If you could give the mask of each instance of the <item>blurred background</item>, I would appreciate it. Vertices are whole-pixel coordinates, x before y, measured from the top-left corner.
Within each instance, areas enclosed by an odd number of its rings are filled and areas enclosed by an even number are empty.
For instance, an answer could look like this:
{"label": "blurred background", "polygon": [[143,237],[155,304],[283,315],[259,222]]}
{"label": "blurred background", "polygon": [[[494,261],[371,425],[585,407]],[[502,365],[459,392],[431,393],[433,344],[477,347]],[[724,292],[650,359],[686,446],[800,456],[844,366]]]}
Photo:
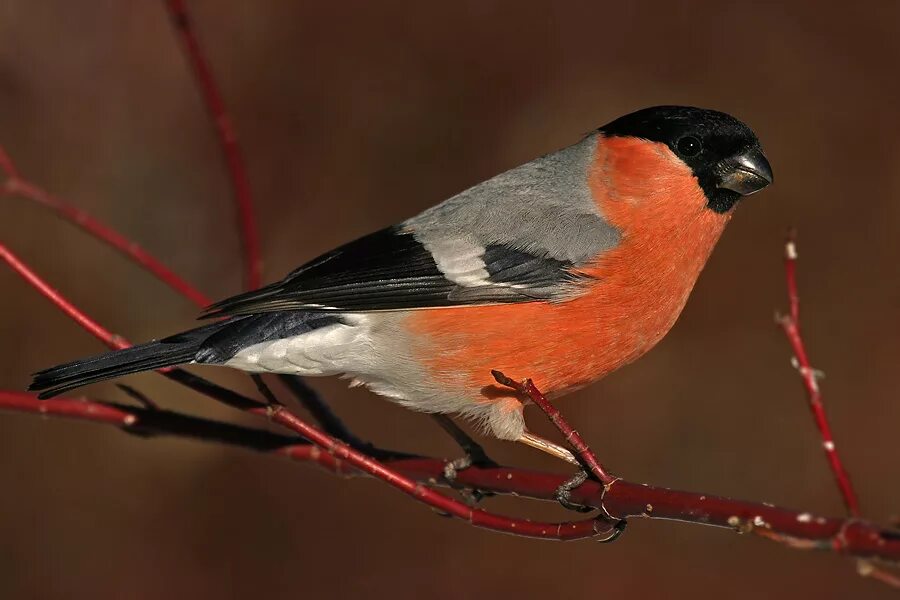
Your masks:
{"label": "blurred background", "polygon": [[[566,400],[561,407],[612,470],[633,480],[770,502],[835,515],[842,511],[785,342],[773,324],[773,312],[786,306],[781,261],[783,231],[791,223],[799,227],[804,327],[815,365],[828,374],[822,385],[836,435],[869,517],[884,523],[900,511],[897,368],[900,357],[900,145],[899,2],[873,2],[851,12],[842,1],[763,6],[745,2],[545,2],[462,0],[451,2],[249,2],[197,0],[189,4],[240,135],[256,200],[268,281],[339,243],[402,219],[494,174],[575,141],[585,132],[636,108],[665,103],[693,104],[732,112],[755,128],[775,169],[777,185],[742,204],[673,332],[647,357]],[[791,551],[760,539],[679,523],[636,521],[616,544],[539,542],[479,530],[439,517],[378,482],[340,480],[316,469],[233,449],[169,439],[141,440],[102,426],[2,413],[0,425],[0,598],[423,597],[442,598],[595,594],[606,597],[879,598],[890,591],[855,575],[852,563],[834,556]],[[231,192],[215,138],[162,3],[0,0],[0,139],[25,175],[124,231],[215,299],[239,291],[241,271]],[[0,238],[89,313],[134,341],[190,327],[197,309],[114,253],[23,200],[3,198]],[[0,388],[22,389],[34,370],[102,349],[6,269],[0,269]],[[449,457],[459,453],[431,421],[334,379],[313,382],[360,434],[392,448]],[[249,423],[152,374],[127,381],[167,407]],[[486,443],[497,461],[558,470],[553,460],[505,443]],[[490,499],[485,506],[538,518],[567,518],[555,505]],[[251,391],[245,376],[207,369],[217,381]],[[124,401],[123,393],[108,383],[88,390],[94,397]],[[535,429],[550,433],[539,414],[528,412]]]}

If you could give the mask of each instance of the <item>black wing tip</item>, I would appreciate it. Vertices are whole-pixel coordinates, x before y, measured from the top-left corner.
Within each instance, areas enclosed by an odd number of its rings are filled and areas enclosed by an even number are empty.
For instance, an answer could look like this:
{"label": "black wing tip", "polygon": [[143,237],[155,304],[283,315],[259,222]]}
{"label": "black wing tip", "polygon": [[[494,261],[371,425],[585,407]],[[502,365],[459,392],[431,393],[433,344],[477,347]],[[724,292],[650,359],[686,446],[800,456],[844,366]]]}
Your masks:
{"label": "black wing tip", "polygon": [[226,316],[226,315],[222,310],[218,308],[214,305],[213,305],[206,308],[197,316],[197,320],[206,320],[213,319]]}
{"label": "black wing tip", "polygon": [[253,308],[260,304],[263,300],[277,293],[279,289],[276,283],[272,285],[236,295],[214,303],[203,309],[203,310],[197,319],[204,320],[251,313]]}
{"label": "black wing tip", "polygon": [[32,374],[32,380],[27,389],[29,391],[35,391],[45,389],[51,386],[54,378],[53,374],[54,368],[39,371]]}
{"label": "black wing tip", "polygon": [[209,319],[217,317],[226,316],[226,315],[223,309],[229,304],[244,294],[237,296],[213,303],[203,308],[198,318],[201,320]]}
{"label": "black wing tip", "polygon": [[57,395],[63,391],[55,389],[56,381],[54,374],[56,368],[52,368],[36,372],[32,376],[32,380],[27,387],[26,390],[30,392],[40,392],[37,397],[41,400],[45,400]]}
{"label": "black wing tip", "polygon": [[206,309],[198,316],[198,320],[204,320],[223,319],[231,317],[239,317],[253,314],[258,311],[253,310],[256,305],[254,304],[247,305],[243,304],[223,307],[210,307]]}

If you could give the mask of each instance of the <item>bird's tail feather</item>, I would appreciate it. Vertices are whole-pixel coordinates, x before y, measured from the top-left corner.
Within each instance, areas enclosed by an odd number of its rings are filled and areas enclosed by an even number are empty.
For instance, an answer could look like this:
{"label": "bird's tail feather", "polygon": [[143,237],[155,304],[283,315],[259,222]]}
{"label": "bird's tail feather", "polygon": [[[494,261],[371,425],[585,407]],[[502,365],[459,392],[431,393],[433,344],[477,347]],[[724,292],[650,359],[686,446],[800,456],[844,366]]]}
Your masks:
{"label": "bird's tail feather", "polygon": [[40,391],[39,398],[45,399],[81,386],[129,374],[190,363],[195,357],[205,340],[223,326],[224,321],[198,328],[160,340],[156,340],[119,350],[53,367],[34,374],[29,390]]}

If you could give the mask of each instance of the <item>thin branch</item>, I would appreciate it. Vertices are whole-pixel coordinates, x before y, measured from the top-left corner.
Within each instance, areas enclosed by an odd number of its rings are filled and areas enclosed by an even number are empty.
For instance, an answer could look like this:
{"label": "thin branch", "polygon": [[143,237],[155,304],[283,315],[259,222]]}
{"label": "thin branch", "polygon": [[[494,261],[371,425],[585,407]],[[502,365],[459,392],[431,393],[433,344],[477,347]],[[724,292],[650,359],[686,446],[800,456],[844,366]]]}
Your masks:
{"label": "thin branch", "polygon": [[208,61],[197,37],[185,0],[166,0],[166,5],[184,48],[221,147],[235,196],[238,212],[238,223],[243,244],[245,268],[245,288],[250,289],[258,288],[261,283],[262,262],[257,229],[254,215],[252,194],[243,157],[239,145],[235,128],[226,110],[224,102]]}
{"label": "thin branch", "polygon": [[154,402],[149,396],[129,385],[118,383],[115,386],[131,398],[136,401],[145,408],[155,410],[161,410],[161,407]]}
{"label": "thin branch", "polygon": [[0,145],[0,168],[7,176],[0,186],[0,196],[12,196],[28,200],[51,211],[57,216],[111,247],[154,276],[160,281],[199,307],[204,308],[211,304],[211,300],[189,283],[136,243],[81,209],[60,197],[51,194],[36,184],[22,177],[10,155]]}
{"label": "thin branch", "polygon": [[595,518],[559,523],[538,522],[501,515],[472,507],[428,488],[415,479],[406,476],[386,464],[369,457],[313,427],[280,406],[268,408],[267,414],[273,421],[301,435],[337,458],[346,461],[358,469],[383,481],[414,498],[447,514],[463,520],[476,527],[494,530],[521,536],[562,540],[581,539],[589,537],[605,536],[607,541],[614,539],[618,533],[614,526],[603,519]]}
{"label": "thin branch", "polygon": [[316,391],[309,386],[303,378],[299,376],[282,374],[277,376],[291,394],[312,417],[314,422],[320,426],[324,432],[332,437],[369,456],[381,460],[385,460],[414,457],[410,454],[393,450],[383,449],[356,436],[331,409],[327,402],[322,399]]}
{"label": "thin branch", "polygon": [[448,415],[440,413],[431,413],[431,417],[438,425],[457,445],[466,456],[451,462],[448,466],[454,474],[463,469],[474,464],[480,464],[481,466],[496,465],[495,461],[490,458],[484,448],[471,436],[467,433]]}
{"label": "thin branch", "polygon": [[878,567],[873,564],[870,560],[859,560],[857,563],[857,571],[860,576],[864,577],[868,577],[888,586],[896,589],[900,589],[900,576],[894,573]]}
{"label": "thin branch", "polygon": [[785,244],[785,271],[789,302],[789,314],[777,318],[778,323],[782,329],[793,351],[795,365],[801,377],[807,396],[809,406],[820,434],[823,449],[848,513],[851,517],[857,517],[861,514],[858,498],[848,474],[837,450],[822,399],[818,381],[820,374],[811,365],[800,330],[799,313],[799,296],[796,277],[797,250],[795,233],[790,231]]}
{"label": "thin branch", "polygon": [[[900,561],[900,532],[880,528],[863,520],[828,518],[764,504],[678,491],[619,480],[608,488],[593,480],[589,480],[571,492],[573,501],[603,509],[617,519],[640,517],[670,519],[727,528],[743,533],[752,533],[795,549],[831,551],[857,557],[895,562]],[[339,451],[327,452],[295,437],[165,411],[71,398],[58,398],[42,401],[27,393],[0,391],[0,409],[83,420],[117,426],[129,433],[150,437],[166,435],[237,446],[269,453],[300,462],[313,462],[334,473],[347,476],[363,473],[342,458]],[[567,478],[561,475],[514,468],[473,466],[459,472],[455,483],[481,491],[555,502],[555,491]],[[427,485],[441,485],[445,461],[436,459],[411,457],[384,462],[383,466],[391,472]],[[864,574],[883,580],[867,560]],[[523,534],[521,530],[506,532]]]}
{"label": "thin branch", "polygon": [[352,445],[358,444],[363,445],[361,441],[357,440],[351,444],[351,440],[355,437],[343,422],[307,383],[300,377],[292,375],[280,374],[278,378],[294,397],[313,417],[320,425],[325,432]]}
{"label": "thin branch", "polygon": [[[5,262],[30,285],[84,329],[113,350],[119,350],[132,346],[127,339],[111,332],[81,310],[43,279],[4,245],[0,242],[0,259]],[[242,410],[259,407],[261,403],[179,368],[168,367],[155,371],[197,392],[213,398],[230,406]]]}
{"label": "thin branch", "polygon": [[72,319],[80,326],[112,349],[123,349],[129,347],[130,343],[123,338],[109,331],[82,311],[41,278],[4,245],[0,242],[0,259],[4,260],[11,268],[42,295],[56,305],[61,311]]}
{"label": "thin branch", "polygon": [[543,411],[548,418],[558,429],[568,443],[574,448],[576,455],[592,475],[605,486],[610,486],[619,479],[606,471],[580,435],[568,424],[559,411],[551,404],[529,378],[520,383],[508,377],[500,371],[493,370],[492,374],[497,382],[513,389],[526,396]]}
{"label": "thin branch", "polygon": [[269,405],[280,405],[282,404],[268,386],[260,373],[251,373],[250,378],[254,383],[258,391]]}

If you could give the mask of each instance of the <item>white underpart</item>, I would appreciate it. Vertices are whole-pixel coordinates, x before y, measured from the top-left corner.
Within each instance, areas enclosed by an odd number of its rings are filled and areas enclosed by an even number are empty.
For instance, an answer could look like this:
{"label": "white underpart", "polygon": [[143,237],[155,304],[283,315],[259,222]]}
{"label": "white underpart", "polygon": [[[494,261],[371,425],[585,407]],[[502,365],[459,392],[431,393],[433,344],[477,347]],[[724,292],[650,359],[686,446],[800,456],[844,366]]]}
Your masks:
{"label": "white underpart", "polygon": [[374,392],[411,409],[424,412],[454,414],[465,416],[500,438],[514,440],[522,435],[524,428],[520,403],[516,400],[488,403],[475,391],[466,387],[464,373],[442,372],[438,381],[433,373],[428,373],[416,357],[436,350],[421,347],[422,339],[408,334],[403,322],[405,315],[401,311],[366,314],[343,313],[339,316],[345,323],[334,324],[288,338],[255,344],[241,350],[223,365],[250,372],[292,374],[306,376],[338,375],[351,380],[351,386],[364,385]]}
{"label": "white underpart", "polygon": [[419,372],[412,373],[411,362],[400,349],[405,346],[394,342],[396,327],[384,326],[396,319],[389,316],[376,316],[350,313],[340,315],[344,322],[323,327],[310,332],[278,340],[259,343],[243,349],[226,362],[224,366],[255,372],[317,376],[340,375],[351,380],[351,386],[365,385],[377,393],[402,402],[420,396],[412,382],[425,380]]}
{"label": "white underpart", "polygon": [[266,372],[315,376],[339,374],[347,371],[349,366],[365,370],[365,349],[368,339],[368,328],[364,322],[365,317],[359,316],[356,323],[340,323],[326,326],[307,333],[278,340],[255,344],[241,350],[224,364],[230,367],[253,372]]}
{"label": "white underpart", "polygon": [[446,238],[433,242],[426,242],[424,246],[432,256],[438,268],[446,278],[456,284],[468,287],[484,286],[494,284],[489,279],[490,275],[483,260],[485,248],[468,240],[457,238]]}

